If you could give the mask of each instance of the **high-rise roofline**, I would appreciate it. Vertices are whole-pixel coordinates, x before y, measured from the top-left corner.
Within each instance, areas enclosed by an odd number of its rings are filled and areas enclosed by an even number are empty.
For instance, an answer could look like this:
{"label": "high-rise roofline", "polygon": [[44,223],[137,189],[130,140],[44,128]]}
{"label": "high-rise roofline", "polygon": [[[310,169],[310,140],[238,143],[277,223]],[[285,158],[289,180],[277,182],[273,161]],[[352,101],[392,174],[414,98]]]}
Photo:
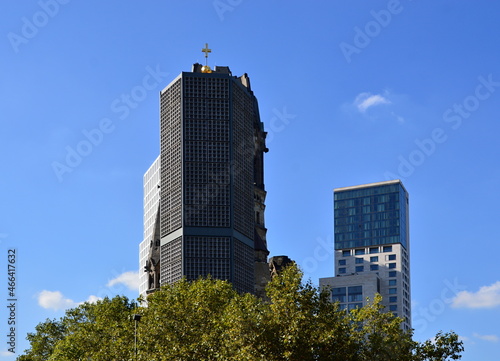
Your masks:
{"label": "high-rise roofline", "polygon": [[396,179],[398,180],[393,180],[378,182],[371,183],[353,186],[344,187],[336,188],[335,187],[334,192],[339,192],[353,190],[371,187],[395,184],[400,184],[406,192],[406,189],[401,181],[402,180]]}

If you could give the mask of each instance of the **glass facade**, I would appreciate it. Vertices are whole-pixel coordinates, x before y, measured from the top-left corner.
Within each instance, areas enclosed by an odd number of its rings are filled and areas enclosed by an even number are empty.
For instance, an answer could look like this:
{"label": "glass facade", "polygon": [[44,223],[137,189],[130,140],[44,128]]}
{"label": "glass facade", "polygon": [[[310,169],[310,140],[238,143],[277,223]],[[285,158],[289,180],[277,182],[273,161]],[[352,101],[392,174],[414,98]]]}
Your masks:
{"label": "glass facade", "polygon": [[363,247],[400,243],[406,248],[406,241],[407,194],[400,183],[384,184],[361,188],[343,189],[336,190],[334,194],[335,245],[335,249],[339,250],[348,248]]}

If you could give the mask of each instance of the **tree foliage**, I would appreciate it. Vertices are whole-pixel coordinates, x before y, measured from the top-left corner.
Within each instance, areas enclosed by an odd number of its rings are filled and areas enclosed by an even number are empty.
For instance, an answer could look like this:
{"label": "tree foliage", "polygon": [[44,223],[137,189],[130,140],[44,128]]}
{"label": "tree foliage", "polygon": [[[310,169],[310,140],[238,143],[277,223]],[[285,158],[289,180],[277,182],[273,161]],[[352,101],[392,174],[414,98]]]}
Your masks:
{"label": "tree foliage", "polygon": [[[31,347],[18,357],[19,361],[50,361],[89,360],[98,361],[151,360],[164,361],[169,360],[300,361],[318,360],[339,361],[375,361],[379,360],[418,361],[440,361],[460,359],[464,348],[455,333],[438,333],[433,341],[419,343],[412,340],[412,334],[401,329],[401,319],[383,312],[379,296],[369,305],[348,313],[329,301],[329,296],[309,283],[302,283],[302,273],[294,266],[290,266],[270,282],[267,288],[268,301],[249,294],[238,294],[228,282],[210,279],[200,279],[194,282],[181,281],[165,287],[148,297],[148,307],[142,307],[124,297],[101,300],[94,304],[86,303],[67,311],[65,316],[58,320],[47,320],[39,324],[27,337]],[[130,318],[134,314],[141,314],[141,320],[137,324]]]}

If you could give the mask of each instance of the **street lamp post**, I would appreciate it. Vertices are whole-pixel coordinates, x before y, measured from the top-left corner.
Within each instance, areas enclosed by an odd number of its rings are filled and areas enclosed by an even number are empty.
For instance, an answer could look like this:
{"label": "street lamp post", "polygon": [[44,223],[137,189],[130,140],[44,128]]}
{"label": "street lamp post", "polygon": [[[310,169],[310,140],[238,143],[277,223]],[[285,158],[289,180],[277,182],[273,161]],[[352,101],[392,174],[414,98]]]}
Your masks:
{"label": "street lamp post", "polygon": [[133,313],[132,318],[135,324],[134,337],[135,355],[135,360],[137,361],[138,354],[137,345],[137,324],[140,320],[142,316],[138,314],[134,314]]}

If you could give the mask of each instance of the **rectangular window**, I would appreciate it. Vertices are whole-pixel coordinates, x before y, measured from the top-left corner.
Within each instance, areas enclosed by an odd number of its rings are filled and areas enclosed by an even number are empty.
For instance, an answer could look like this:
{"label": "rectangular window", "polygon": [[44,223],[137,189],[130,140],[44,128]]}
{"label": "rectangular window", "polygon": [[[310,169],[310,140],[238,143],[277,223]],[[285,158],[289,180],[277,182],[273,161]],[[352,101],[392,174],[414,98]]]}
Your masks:
{"label": "rectangular window", "polygon": [[356,266],[355,271],[356,272],[363,272],[364,270],[364,266]]}
{"label": "rectangular window", "polygon": [[346,260],[344,259],[342,259],[338,261],[338,265],[342,266],[346,265]]}
{"label": "rectangular window", "polygon": [[390,296],[389,298],[389,302],[392,303],[398,302],[397,301],[397,296]]}
{"label": "rectangular window", "polygon": [[362,301],[362,295],[360,294],[352,294],[354,295],[349,294],[348,297],[348,302],[357,302]]}
{"label": "rectangular window", "polygon": [[378,256],[373,256],[371,257],[370,258],[370,262],[378,262]]}
{"label": "rectangular window", "polygon": [[350,255],[350,250],[343,250],[342,252],[342,256],[345,257],[351,256]]}
{"label": "rectangular window", "polygon": [[396,255],[394,254],[390,254],[392,255],[388,255],[388,260],[396,260]]}
{"label": "rectangular window", "polygon": [[397,311],[397,305],[390,305],[389,308],[390,311]]}
{"label": "rectangular window", "polygon": [[362,286],[350,286],[352,287],[348,287],[348,302],[351,302],[362,301]]}
{"label": "rectangular window", "polygon": [[373,247],[369,249],[369,253],[372,254],[377,253],[379,252],[379,248],[377,247]]}
{"label": "rectangular window", "polygon": [[389,286],[396,286],[397,282],[397,280],[395,279],[391,279],[393,280],[389,280]]}
{"label": "rectangular window", "polygon": [[379,270],[379,265],[375,265],[377,264],[373,265],[370,265],[370,269],[371,271],[375,271]]}
{"label": "rectangular window", "polygon": [[364,259],[362,258],[356,258],[355,261],[356,264],[363,264]]}
{"label": "rectangular window", "polygon": [[396,267],[396,263],[389,263],[388,266],[389,269],[395,269]]}
{"label": "rectangular window", "polygon": [[388,273],[388,277],[396,277],[397,273],[396,271],[389,271]]}
{"label": "rectangular window", "polygon": [[355,255],[363,255],[365,254],[365,250],[363,249],[356,249],[355,251]]}
{"label": "rectangular window", "polygon": [[346,268],[339,268],[338,270],[339,274],[345,274],[346,272]]}
{"label": "rectangular window", "polygon": [[346,298],[346,287],[340,287],[338,288],[332,288],[331,294],[332,296],[332,302],[337,302],[335,301],[341,302],[345,302]]}
{"label": "rectangular window", "polygon": [[397,294],[397,288],[389,288],[389,294]]}
{"label": "rectangular window", "polygon": [[392,246],[383,246],[383,252],[392,252]]}

